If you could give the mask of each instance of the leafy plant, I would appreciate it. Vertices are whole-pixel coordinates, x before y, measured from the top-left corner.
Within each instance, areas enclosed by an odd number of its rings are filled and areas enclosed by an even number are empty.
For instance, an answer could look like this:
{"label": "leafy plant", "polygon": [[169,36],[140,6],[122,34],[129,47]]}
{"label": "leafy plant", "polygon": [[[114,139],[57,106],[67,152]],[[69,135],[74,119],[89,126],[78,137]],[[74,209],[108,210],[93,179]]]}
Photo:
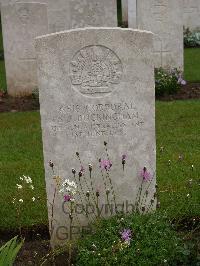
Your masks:
{"label": "leafy plant", "polygon": [[162,68],[157,68],[159,69],[155,69],[155,90],[156,96],[160,96],[172,94],[176,93],[180,88],[181,86],[186,84],[185,80],[182,79],[181,74],[177,69],[170,70],[166,70]]}
{"label": "leafy plant", "polygon": [[156,213],[144,215],[132,215],[125,217],[116,216],[108,220],[102,220],[95,225],[92,235],[86,237],[79,242],[76,264],[81,266],[88,265],[146,265],[189,265],[190,259],[190,252],[176,232],[168,220],[166,214],[157,211]]}
{"label": "leafy plant", "polygon": [[22,241],[18,243],[17,238],[17,236],[8,241],[4,246],[3,245],[0,249],[0,265],[5,266],[9,266],[13,265],[13,264],[18,253],[22,246],[24,241]]}
{"label": "leafy plant", "polygon": [[185,28],[184,31],[184,46],[187,47],[199,47],[200,45],[200,32],[192,31],[189,30],[189,28]]}

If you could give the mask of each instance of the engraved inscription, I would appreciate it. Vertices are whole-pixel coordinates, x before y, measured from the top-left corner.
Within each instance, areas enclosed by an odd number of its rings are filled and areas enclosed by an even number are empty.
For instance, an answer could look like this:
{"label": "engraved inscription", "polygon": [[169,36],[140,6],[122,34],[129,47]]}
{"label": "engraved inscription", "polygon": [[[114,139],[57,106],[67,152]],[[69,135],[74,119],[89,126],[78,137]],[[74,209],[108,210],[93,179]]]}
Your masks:
{"label": "engraved inscription", "polygon": [[125,136],[127,132],[130,132],[129,127],[141,127],[144,123],[143,119],[140,117],[138,112],[135,106],[132,102],[117,102],[119,103],[89,104],[74,104],[65,106],[61,106],[58,111],[58,115],[53,118],[49,126],[49,131],[53,137],[59,134],[63,134],[70,138],[93,138],[101,136]]}
{"label": "engraved inscription", "polygon": [[29,23],[30,17],[30,13],[28,9],[28,8],[21,6],[23,7],[20,7],[17,11],[19,18],[20,22],[21,20],[22,25],[27,25]]}
{"label": "engraved inscription", "polygon": [[112,92],[115,88],[115,85],[120,83],[120,81],[122,74],[122,64],[120,60],[116,54],[111,50],[107,47],[98,45],[94,46],[88,46],[83,48],[75,54],[70,64],[70,75],[72,86],[77,89],[83,94],[87,94],[95,96]]}

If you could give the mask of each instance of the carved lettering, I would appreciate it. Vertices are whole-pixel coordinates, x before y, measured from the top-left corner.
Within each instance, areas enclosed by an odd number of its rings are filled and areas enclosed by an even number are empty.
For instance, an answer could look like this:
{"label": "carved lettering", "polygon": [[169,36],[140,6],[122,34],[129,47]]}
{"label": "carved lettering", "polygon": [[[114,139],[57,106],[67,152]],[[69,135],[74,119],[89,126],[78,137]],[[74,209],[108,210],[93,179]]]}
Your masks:
{"label": "carved lettering", "polygon": [[74,104],[60,107],[57,114],[53,119],[49,129],[53,137],[58,133],[64,134],[70,138],[86,138],[102,136],[121,136],[126,134],[126,129],[130,126],[142,126],[144,123],[133,103],[121,102],[116,103],[92,104]]}

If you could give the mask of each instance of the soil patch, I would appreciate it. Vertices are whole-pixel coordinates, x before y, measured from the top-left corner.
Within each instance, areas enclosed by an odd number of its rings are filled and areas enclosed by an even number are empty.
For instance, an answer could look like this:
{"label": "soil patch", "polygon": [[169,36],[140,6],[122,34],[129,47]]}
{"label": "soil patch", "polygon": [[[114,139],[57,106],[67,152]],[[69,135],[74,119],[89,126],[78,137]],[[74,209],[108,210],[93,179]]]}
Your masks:
{"label": "soil patch", "polygon": [[[44,225],[34,226],[27,228],[22,228],[22,237],[25,241],[20,251],[14,264],[15,266],[40,265],[49,266],[53,266],[68,265],[68,254],[62,250],[60,252],[56,251],[56,254],[53,254],[50,246],[49,235],[48,227]],[[4,230],[0,229],[0,247],[13,237],[20,234],[17,229],[12,230]]]}
{"label": "soil patch", "polygon": [[4,94],[0,92],[0,112],[11,112],[26,111],[39,110],[39,100],[36,98],[31,97],[33,96],[25,97],[16,97],[16,98],[8,96],[7,94]]}
{"label": "soil patch", "polygon": [[[16,97],[16,98],[8,96],[8,95],[1,92],[0,93],[0,112],[11,112],[26,111],[39,110],[39,99],[31,96],[27,97]],[[178,100],[196,99],[200,99],[200,83],[189,83],[184,86],[182,86],[180,90],[175,94],[171,95],[167,95],[156,97],[157,100],[167,101]]]}
{"label": "soil patch", "polygon": [[165,101],[180,100],[196,99],[200,99],[200,83],[188,83],[185,85],[180,87],[182,88],[175,94],[171,95],[166,95],[157,97],[156,99]]}

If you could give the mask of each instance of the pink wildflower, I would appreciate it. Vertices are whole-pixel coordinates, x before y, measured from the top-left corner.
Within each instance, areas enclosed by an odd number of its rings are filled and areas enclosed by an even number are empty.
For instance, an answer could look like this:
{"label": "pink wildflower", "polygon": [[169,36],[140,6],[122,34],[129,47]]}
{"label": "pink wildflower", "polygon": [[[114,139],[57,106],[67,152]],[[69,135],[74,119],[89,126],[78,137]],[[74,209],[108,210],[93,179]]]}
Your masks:
{"label": "pink wildflower", "polygon": [[67,202],[71,200],[73,198],[69,195],[64,195],[64,201]]}
{"label": "pink wildflower", "polygon": [[112,166],[112,164],[110,160],[100,160],[100,167],[103,171],[105,169],[106,170],[110,170],[110,169]]}
{"label": "pink wildflower", "polygon": [[125,154],[122,155],[122,160],[126,160],[127,159],[127,155]]}
{"label": "pink wildflower", "polygon": [[148,172],[146,167],[144,167],[142,171],[141,169],[140,176],[144,179],[142,180],[147,181],[151,180],[152,177],[150,172]]}
{"label": "pink wildflower", "polygon": [[125,229],[121,232],[120,233],[121,235],[121,239],[129,245],[132,237],[132,234],[130,229]]}

